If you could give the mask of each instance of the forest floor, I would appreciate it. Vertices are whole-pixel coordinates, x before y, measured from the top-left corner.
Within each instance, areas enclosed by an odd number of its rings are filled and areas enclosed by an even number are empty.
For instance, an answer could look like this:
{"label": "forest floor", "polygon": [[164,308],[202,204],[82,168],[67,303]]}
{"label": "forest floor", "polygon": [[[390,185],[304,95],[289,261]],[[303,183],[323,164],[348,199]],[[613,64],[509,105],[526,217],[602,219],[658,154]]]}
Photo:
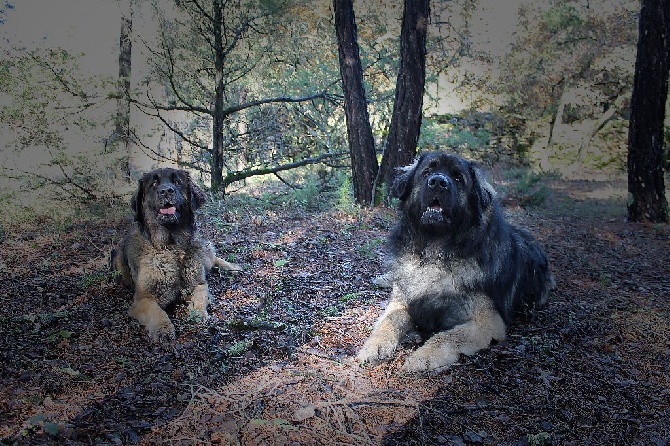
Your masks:
{"label": "forest floor", "polygon": [[664,445],[670,441],[670,229],[669,225],[644,225],[625,222],[625,184],[552,180],[548,199],[542,207],[524,209],[509,202],[509,219],[530,229],[546,248],[558,284],[549,304],[534,320],[509,327],[507,340],[461,361],[440,375],[408,375],[399,370],[404,358],[417,344],[410,339],[392,362],[373,367],[360,365],[353,359],[387,300],[389,291],[375,287],[372,280],[382,272],[384,239],[395,218],[391,209],[340,211],[322,204],[320,211],[287,204],[272,205],[261,196],[210,205],[202,217],[201,230],[215,242],[221,255],[244,266],[242,273],[214,272],[210,278],[212,317],[204,323],[191,320],[180,305],[175,310],[176,344],[167,349],[152,345],[142,327],[127,316],[132,293],[111,281],[107,266],[108,249],[121,238],[128,220],[85,222],[58,228],[36,226],[2,235],[0,251],[0,444],[81,444],[402,445],[504,444],[509,445],[627,444]]}

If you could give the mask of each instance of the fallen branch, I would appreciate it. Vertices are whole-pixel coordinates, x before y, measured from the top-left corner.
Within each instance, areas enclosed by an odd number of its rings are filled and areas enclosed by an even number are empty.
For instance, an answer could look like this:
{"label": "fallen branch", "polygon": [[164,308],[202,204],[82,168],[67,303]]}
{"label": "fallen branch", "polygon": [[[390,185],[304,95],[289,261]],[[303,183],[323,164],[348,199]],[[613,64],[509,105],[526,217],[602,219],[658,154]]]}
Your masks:
{"label": "fallen branch", "polygon": [[327,401],[315,403],[298,409],[293,413],[293,421],[300,422],[317,415],[316,410],[338,406],[345,406],[351,408],[358,406],[401,406],[414,408],[418,410],[419,403],[415,401],[399,400],[367,399],[356,399],[347,398],[337,401]]}

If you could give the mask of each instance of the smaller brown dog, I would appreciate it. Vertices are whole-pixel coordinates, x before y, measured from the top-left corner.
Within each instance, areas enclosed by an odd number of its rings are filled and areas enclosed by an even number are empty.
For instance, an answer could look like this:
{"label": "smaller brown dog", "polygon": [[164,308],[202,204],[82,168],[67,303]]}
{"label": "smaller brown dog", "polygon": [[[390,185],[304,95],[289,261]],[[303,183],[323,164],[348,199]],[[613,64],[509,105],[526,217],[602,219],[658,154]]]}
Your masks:
{"label": "smaller brown dog", "polygon": [[135,289],[134,299],[128,314],[145,326],[151,339],[157,342],[172,342],[175,338],[175,329],[165,310],[170,305],[179,301],[186,301],[192,314],[204,320],[208,317],[206,306],[210,295],[205,275],[215,266],[225,270],[238,271],[242,268],[217,257],[213,245],[197,231],[194,212],[206,201],[206,193],[193,182],[186,171],[169,168],[160,168],[147,173],[139,180],[138,188],[130,203],[135,215],[134,225],[116,250],[112,251],[111,261],[113,269],[118,270],[121,283]]}

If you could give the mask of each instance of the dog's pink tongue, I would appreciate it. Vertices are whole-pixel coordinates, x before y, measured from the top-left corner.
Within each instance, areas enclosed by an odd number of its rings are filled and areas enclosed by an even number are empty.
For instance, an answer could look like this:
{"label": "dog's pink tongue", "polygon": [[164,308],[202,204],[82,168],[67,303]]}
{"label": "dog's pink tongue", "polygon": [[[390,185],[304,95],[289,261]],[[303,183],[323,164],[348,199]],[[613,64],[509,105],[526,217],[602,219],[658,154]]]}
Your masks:
{"label": "dog's pink tongue", "polygon": [[176,208],[174,207],[169,207],[167,208],[163,208],[159,209],[159,212],[162,214],[167,215],[171,215],[175,214],[176,210]]}

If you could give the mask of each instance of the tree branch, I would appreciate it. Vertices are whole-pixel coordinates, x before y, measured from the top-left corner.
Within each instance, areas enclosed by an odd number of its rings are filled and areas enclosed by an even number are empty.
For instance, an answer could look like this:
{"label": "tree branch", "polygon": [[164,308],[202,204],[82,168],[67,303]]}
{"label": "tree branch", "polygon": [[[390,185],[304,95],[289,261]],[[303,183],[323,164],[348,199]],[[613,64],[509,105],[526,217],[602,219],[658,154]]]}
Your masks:
{"label": "tree branch", "polygon": [[270,174],[275,174],[279,172],[307,165],[319,163],[327,159],[348,155],[345,153],[327,153],[319,156],[305,159],[286,164],[265,168],[252,169],[229,173],[225,177],[221,185],[223,189],[234,182],[239,181],[254,176]]}
{"label": "tree branch", "polygon": [[[287,97],[283,96],[251,101],[228,107],[222,111],[223,116],[226,117],[243,110],[257,106],[273,103],[293,103],[304,102],[316,99],[322,99],[335,102],[337,96],[324,92],[301,97]],[[163,105],[156,103],[149,97],[150,103],[146,103],[134,98],[130,98],[129,101],[139,107],[165,111],[182,111],[206,114],[211,116],[214,112],[206,107],[188,105],[186,106],[180,106],[176,105],[172,106],[167,105]],[[113,94],[109,96],[112,99],[118,98]]]}
{"label": "tree branch", "polygon": [[312,95],[294,98],[290,97],[277,97],[246,102],[241,104],[229,107],[222,111],[225,117],[245,109],[271,103],[293,103],[304,102],[316,99],[332,100],[331,95],[325,92],[321,92]]}

